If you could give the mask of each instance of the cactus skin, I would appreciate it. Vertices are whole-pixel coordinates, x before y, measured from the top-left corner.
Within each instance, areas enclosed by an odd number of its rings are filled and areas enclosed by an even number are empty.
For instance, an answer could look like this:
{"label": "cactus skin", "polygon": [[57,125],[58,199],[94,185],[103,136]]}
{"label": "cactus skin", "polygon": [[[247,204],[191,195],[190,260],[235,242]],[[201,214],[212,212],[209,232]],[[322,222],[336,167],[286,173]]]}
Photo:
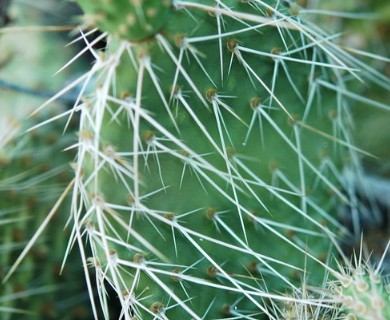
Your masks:
{"label": "cactus skin", "polygon": [[90,19],[97,23],[98,27],[112,34],[119,34],[122,38],[129,39],[136,41],[144,40],[148,37],[153,35],[167,22],[169,10],[172,4],[170,0],[155,1],[153,0],[124,0],[114,1],[110,0],[106,1],[87,1],[78,1],[83,9],[91,15]]}
{"label": "cactus skin", "polygon": [[365,261],[361,255],[357,258],[355,253],[353,261],[348,260],[344,260],[343,265],[339,264],[338,271],[334,270],[326,278],[321,287],[307,287],[306,283],[302,283],[301,291],[292,293],[288,295],[294,301],[274,302],[275,318],[279,319],[294,320],[298,319],[325,320],[339,319],[352,320],[361,320],[388,319],[390,315],[390,307],[388,302],[390,298],[389,282],[388,275],[383,269],[383,262],[390,244],[390,241],[380,261],[375,268],[369,261]]}
{"label": "cactus skin", "polygon": [[[347,86],[343,79],[348,59],[339,48],[327,40],[325,33],[310,30],[308,21],[303,23],[295,6],[275,6],[275,1],[218,1],[215,6],[208,1],[175,2],[168,10],[158,7],[163,19],[151,21],[151,29],[137,19],[136,29],[123,28],[124,18],[118,10],[122,1],[79,1],[90,20],[110,34],[106,51],[96,54],[97,61],[85,79],[96,78],[96,88],[82,100],[80,108],[80,128],[75,171],[75,187],[71,209],[73,224],[71,243],[78,241],[85,269],[94,267],[100,300],[107,319],[109,304],[104,287],[113,287],[121,303],[124,319],[174,319],[259,318],[265,314],[272,318],[265,300],[284,300],[278,292],[299,285],[300,269],[310,274],[310,283],[320,284],[327,267],[320,262],[327,255],[334,232],[345,231],[332,216],[336,199],[347,200],[340,190],[338,169],[346,165],[356,166],[356,155],[350,144],[347,101],[341,92]],[[84,237],[88,239],[92,257],[85,252]],[[139,3],[154,8],[157,1]],[[306,45],[301,51],[285,53]],[[234,32],[228,36],[220,37],[225,32]],[[255,28],[260,22],[269,25]],[[331,139],[346,141],[343,145]]]}

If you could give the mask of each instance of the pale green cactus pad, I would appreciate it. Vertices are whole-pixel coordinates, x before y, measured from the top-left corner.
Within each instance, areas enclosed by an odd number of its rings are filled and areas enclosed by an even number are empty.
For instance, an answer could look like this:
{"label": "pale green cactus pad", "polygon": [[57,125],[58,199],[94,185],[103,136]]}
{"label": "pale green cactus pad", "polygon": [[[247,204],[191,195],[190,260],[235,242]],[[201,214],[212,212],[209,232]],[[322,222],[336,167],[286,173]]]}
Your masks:
{"label": "pale green cactus pad", "polygon": [[[85,284],[73,276],[83,277],[79,266],[79,255],[74,251],[68,258],[69,263],[61,272],[63,259],[67,244],[64,232],[67,216],[52,209],[72,178],[69,163],[73,158],[72,152],[62,150],[74,141],[74,136],[69,129],[69,134],[61,135],[64,123],[56,123],[28,133],[24,131],[54,115],[43,115],[43,117],[31,119],[22,123],[15,119],[8,118],[8,124],[3,123],[2,131],[5,135],[0,152],[0,201],[1,205],[0,216],[0,225],[2,229],[0,236],[0,278],[7,281],[1,284],[0,295],[0,311],[3,319],[58,319],[65,306],[69,307],[67,312],[72,313],[77,309],[83,309],[86,314],[90,313],[89,308],[82,305],[88,303]],[[30,248],[30,241],[42,225],[46,225],[45,230]],[[12,272],[14,265],[20,255],[24,257],[17,269]],[[62,212],[66,212],[70,209],[64,203]],[[79,295],[78,302],[73,300],[73,295]],[[30,251],[26,254],[22,253],[29,247]],[[51,217],[47,226],[48,212]]]}
{"label": "pale green cactus pad", "polygon": [[86,18],[97,24],[101,29],[117,35],[125,39],[130,39],[133,41],[138,41],[143,40],[159,31],[169,18],[170,8],[172,4],[170,0],[163,0],[159,1],[151,0],[103,0],[91,1],[87,0],[85,1],[78,1],[84,10],[90,14]]}

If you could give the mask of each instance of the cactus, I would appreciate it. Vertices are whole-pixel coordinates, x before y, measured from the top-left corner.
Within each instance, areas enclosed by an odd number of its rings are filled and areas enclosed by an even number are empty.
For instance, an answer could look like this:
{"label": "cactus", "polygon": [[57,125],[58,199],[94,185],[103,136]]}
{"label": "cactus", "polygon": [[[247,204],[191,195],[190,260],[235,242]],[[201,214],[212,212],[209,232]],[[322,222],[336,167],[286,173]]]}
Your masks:
{"label": "cactus", "polygon": [[274,312],[275,318],[291,320],[296,319],[313,319],[330,320],[334,319],[359,320],[388,319],[390,315],[390,308],[388,302],[390,298],[389,281],[387,272],[386,259],[390,245],[390,241],[387,242],[379,261],[370,261],[372,257],[364,258],[363,249],[366,250],[365,244],[362,242],[367,240],[362,235],[359,252],[354,252],[353,257],[348,257],[341,252],[341,258],[336,269],[332,270],[324,279],[324,281],[319,287],[315,287],[307,285],[306,278],[303,279],[301,290],[291,292],[286,296],[295,299],[292,301],[272,302],[272,308]]}
{"label": "cactus", "polygon": [[[383,277],[380,272],[380,266],[373,268],[368,262],[364,262],[360,256],[355,262],[346,261],[347,265],[346,267],[339,266],[340,272],[336,273],[329,277],[323,287],[309,289],[303,284],[302,291],[291,296],[300,302],[294,301],[279,303],[273,305],[274,314],[277,319],[314,319],[329,320],[333,319],[362,320],[388,319],[390,315],[390,310],[388,302],[390,297],[389,284]],[[302,303],[306,301],[311,303]]]}
{"label": "cactus", "polygon": [[[55,126],[48,126],[27,134],[21,134],[34,123],[40,123],[49,115],[45,114],[42,118],[26,121],[21,124],[15,118],[13,121],[6,117],[2,129],[5,137],[0,156],[1,170],[0,201],[2,206],[0,223],[4,229],[1,234],[1,259],[0,263],[2,278],[13,269],[18,256],[24,257],[23,261],[12,276],[12,280],[5,283],[1,290],[0,311],[3,319],[14,319],[10,316],[14,314],[20,317],[24,314],[27,319],[58,319],[60,310],[65,306],[69,307],[69,313],[83,308],[71,296],[83,294],[86,290],[83,282],[78,281],[74,275],[80,274],[78,263],[79,258],[76,251],[67,258],[71,261],[60,274],[67,242],[64,236],[58,238],[58,234],[62,234],[66,223],[66,216],[59,216],[55,209],[64,199],[64,188],[72,178],[67,164],[72,158],[72,153],[62,151],[73,139],[73,134],[60,135],[62,124],[57,122]],[[38,240],[34,240],[36,230],[40,230]]]}
{"label": "cactus", "polygon": [[[70,84],[40,108],[44,109],[56,98],[80,84],[82,88],[72,110],[50,118],[32,129],[79,113],[78,142],[67,145],[76,152],[72,197],[69,204],[72,226],[69,243],[79,247],[95,319],[101,307],[104,318],[109,318],[111,300],[119,299],[122,319],[243,319],[279,318],[273,304],[282,301],[314,311],[319,302],[307,296],[301,280],[307,276],[309,285],[320,286],[326,274],[335,274],[329,255],[339,236],[351,233],[336,218],[336,206],[342,204],[356,209],[353,195],[345,189],[341,171],[346,167],[358,176],[362,175],[359,156],[364,152],[353,146],[350,103],[355,100],[388,110],[386,105],[353,93],[357,80],[365,80],[389,88],[390,81],[343,50],[330,35],[316,26],[297,3],[286,1],[237,0],[213,1],[97,1],[77,0],[85,12],[84,20],[90,25],[100,28],[103,34],[90,43],[85,35],[95,31],[83,31],[81,37],[96,60],[90,70]],[[88,274],[93,268],[99,302],[95,303],[93,286]],[[93,48],[94,43],[104,38],[108,41],[104,52]],[[297,292],[292,298],[280,293],[285,291]],[[106,292],[111,288],[116,292],[109,297]]]}
{"label": "cactus", "polygon": [[[69,163],[74,159],[74,153],[63,150],[74,141],[74,122],[70,122],[67,131],[63,133],[65,122],[60,121],[27,133],[29,128],[65,110],[64,106],[58,103],[52,104],[52,110],[30,118],[31,112],[47,99],[47,92],[58,88],[67,76],[65,72],[53,79],[52,73],[73,54],[70,49],[62,50],[61,54],[53,55],[53,45],[65,45],[61,36],[39,32],[17,33],[18,27],[13,30],[14,25],[10,24],[8,29],[0,29],[2,51],[0,57],[1,76],[0,83],[1,93],[0,148],[0,275],[2,282],[0,286],[0,318],[5,320],[12,319],[58,319],[65,309],[69,319],[82,319],[75,314],[90,314],[89,307],[82,305],[87,303],[85,283],[80,281],[79,254],[75,251],[68,256],[68,264],[62,269],[63,260],[67,245],[65,227],[68,217],[54,209],[61,201],[64,212],[68,211],[64,189],[72,179],[72,172]],[[19,6],[11,4],[10,9],[11,20],[20,24],[38,24],[31,21],[31,9],[24,6],[18,16]],[[29,61],[32,67],[27,71],[25,61]],[[2,1],[1,14],[5,13],[6,8]],[[27,50],[29,43],[36,44]],[[12,277],[7,279],[6,275],[12,273]],[[46,68],[41,68],[44,60]],[[38,239],[33,236],[40,235]]]}
{"label": "cactus", "polygon": [[369,264],[365,264],[360,260],[355,268],[351,264],[348,270],[344,271],[338,281],[333,282],[331,288],[332,288],[333,298],[336,302],[341,303],[341,312],[347,315],[347,319],[369,320],[378,319],[388,319],[390,316],[390,306],[388,302],[390,297],[389,284],[383,278],[379,271],[379,268],[372,268]]}
{"label": "cactus", "polygon": [[[80,81],[94,79],[96,89],[84,97],[80,109],[80,131],[72,210],[75,226],[71,239],[81,241],[81,233],[86,234],[94,256],[84,258],[84,265],[94,266],[103,293],[103,278],[117,291],[124,318],[178,318],[255,317],[261,313],[270,315],[263,300],[284,298],[276,293],[286,288],[298,288],[300,269],[309,272],[311,281],[318,284],[327,267],[322,260],[330,250],[329,239],[335,241],[335,233],[348,232],[335,220],[334,203],[349,200],[341,191],[340,170],[347,165],[357,170],[357,155],[351,141],[347,97],[356,98],[347,88],[347,77],[357,77],[354,60],[328,39],[327,35],[303,18],[297,4],[258,1],[174,2],[79,1],[86,14],[86,20],[108,33],[106,52],[94,54],[97,59],[92,69]],[[102,292],[101,300],[104,310],[109,304]]]}

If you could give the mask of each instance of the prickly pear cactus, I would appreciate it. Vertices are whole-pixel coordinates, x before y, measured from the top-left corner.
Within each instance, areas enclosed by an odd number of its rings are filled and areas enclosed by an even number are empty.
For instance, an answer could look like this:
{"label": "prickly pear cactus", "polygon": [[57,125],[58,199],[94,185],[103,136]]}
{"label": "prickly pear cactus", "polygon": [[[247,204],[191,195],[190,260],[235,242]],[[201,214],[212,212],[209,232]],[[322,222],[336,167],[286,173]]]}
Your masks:
{"label": "prickly pear cactus", "polygon": [[[84,83],[83,98],[75,102],[74,112],[80,112],[79,141],[71,146],[77,153],[71,211],[73,226],[70,243],[78,243],[85,269],[94,267],[100,304],[107,319],[110,302],[105,293],[108,287],[113,287],[120,302],[124,319],[198,319],[274,317],[268,309],[268,300],[294,300],[277,293],[286,290],[300,290],[300,277],[309,274],[309,283],[320,284],[328,267],[325,260],[337,235],[346,231],[335,219],[335,203],[350,203],[348,197],[342,190],[341,169],[347,166],[358,172],[358,157],[350,136],[349,100],[358,98],[348,89],[349,81],[365,76],[356,69],[363,69],[371,77],[370,69],[365,69],[333,42],[333,38],[305,18],[304,9],[289,1],[88,1],[78,0],[85,13],[85,20],[101,29],[108,44],[105,52],[96,52],[92,44],[87,46],[97,59],[90,71],[72,84]],[[85,242],[92,254],[86,253]],[[93,305],[95,315],[99,306]]]}
{"label": "prickly pear cactus", "polygon": [[[331,319],[362,320],[388,319],[390,315],[390,308],[388,301],[390,297],[390,293],[388,280],[385,275],[381,271],[387,251],[383,253],[381,261],[374,267],[369,261],[365,261],[362,257],[362,252],[360,248],[360,253],[358,258],[356,251],[353,260],[346,260],[338,266],[338,271],[335,270],[325,278],[326,282],[320,287],[315,288],[307,285],[304,280],[300,291],[288,295],[295,300],[289,301],[281,301],[274,303],[273,309],[275,313],[275,318],[288,320],[299,319],[310,319],[333,320]],[[310,300],[311,304],[303,303]],[[388,244],[386,251],[390,248]]]}
{"label": "prickly pear cactus", "polygon": [[335,301],[341,304],[341,311],[347,315],[347,319],[369,320],[378,319],[388,319],[390,316],[390,306],[388,302],[390,297],[389,285],[378,271],[378,269],[361,265],[346,271],[339,280],[333,283],[332,288]]}

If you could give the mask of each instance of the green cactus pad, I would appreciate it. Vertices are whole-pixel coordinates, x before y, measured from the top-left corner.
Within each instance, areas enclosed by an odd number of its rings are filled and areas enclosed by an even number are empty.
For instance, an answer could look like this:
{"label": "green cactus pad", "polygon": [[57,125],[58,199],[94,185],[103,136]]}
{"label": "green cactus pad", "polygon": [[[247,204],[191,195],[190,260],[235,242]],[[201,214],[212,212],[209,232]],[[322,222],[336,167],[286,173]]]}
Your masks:
{"label": "green cactus pad", "polygon": [[[277,1],[176,1],[166,22],[147,34],[148,41],[136,41],[131,37],[116,37],[118,30],[101,24],[102,30],[113,34],[104,53],[95,54],[98,58],[87,79],[96,78],[95,88],[83,101],[80,118],[80,135],[75,173],[78,183],[73,194],[73,215],[81,229],[79,233],[86,236],[92,252],[87,264],[94,267],[99,284],[103,310],[110,307],[102,293],[105,282],[113,287],[127,317],[139,319],[177,319],[260,318],[269,315],[267,299],[284,299],[280,292],[299,288],[301,278],[309,274],[310,285],[320,285],[328,267],[325,262],[333,241],[346,230],[335,218],[336,202],[349,202],[342,190],[341,171],[343,167],[356,165],[356,151],[351,145],[347,79],[356,77],[347,55],[322,32],[303,19],[297,9]],[[74,233],[71,242],[82,236]]]}
{"label": "green cactus pad", "polygon": [[385,277],[368,265],[367,266],[362,264],[345,272],[339,282],[335,282],[332,286],[335,300],[341,304],[341,310],[346,314],[348,319],[366,320],[383,319],[389,319],[390,315],[390,306],[389,302],[390,298],[389,285]]}
{"label": "green cactus pad", "polygon": [[103,30],[116,35],[123,39],[127,39],[131,41],[141,41],[157,33],[167,22],[172,4],[170,0],[102,0],[92,1],[88,0],[84,1],[78,1],[91,21]]}

